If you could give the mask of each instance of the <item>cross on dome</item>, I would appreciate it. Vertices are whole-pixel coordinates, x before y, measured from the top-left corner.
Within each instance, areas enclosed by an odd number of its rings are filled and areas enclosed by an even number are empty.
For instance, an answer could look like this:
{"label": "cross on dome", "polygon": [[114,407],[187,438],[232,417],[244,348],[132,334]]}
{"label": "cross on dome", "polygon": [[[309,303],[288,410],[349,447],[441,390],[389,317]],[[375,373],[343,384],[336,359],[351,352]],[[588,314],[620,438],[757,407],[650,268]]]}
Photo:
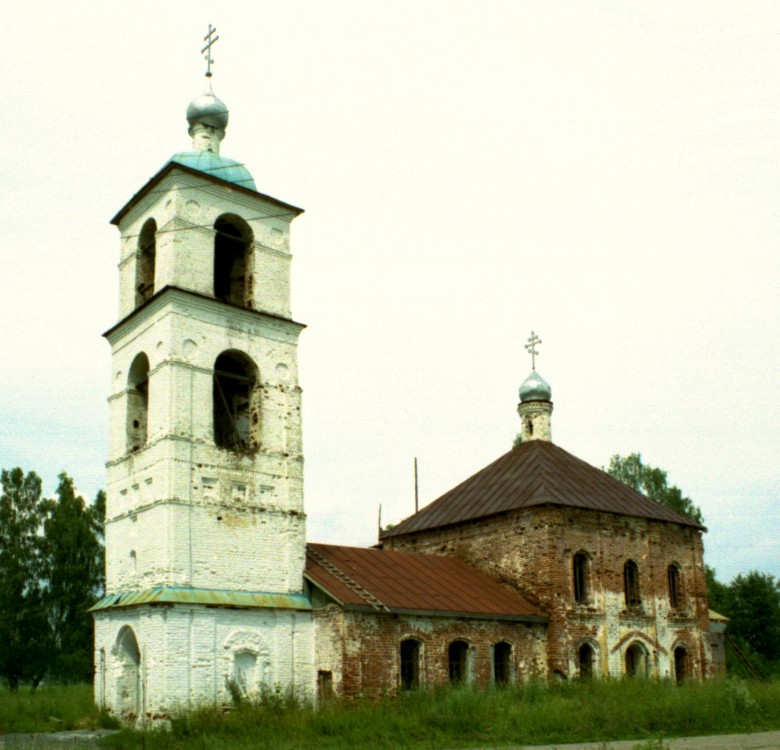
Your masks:
{"label": "cross on dome", "polygon": [[535,348],[535,346],[542,343],[542,340],[532,331],[527,343],[525,347],[532,356],[532,369],[535,370],[535,357],[538,353]]}
{"label": "cross on dome", "polygon": [[217,30],[209,24],[209,30],[207,35],[202,39],[208,43],[202,48],[201,52],[204,56],[207,62],[207,67],[206,78],[212,78],[211,66],[214,61],[211,55],[211,47],[219,40],[219,36],[213,36]]}

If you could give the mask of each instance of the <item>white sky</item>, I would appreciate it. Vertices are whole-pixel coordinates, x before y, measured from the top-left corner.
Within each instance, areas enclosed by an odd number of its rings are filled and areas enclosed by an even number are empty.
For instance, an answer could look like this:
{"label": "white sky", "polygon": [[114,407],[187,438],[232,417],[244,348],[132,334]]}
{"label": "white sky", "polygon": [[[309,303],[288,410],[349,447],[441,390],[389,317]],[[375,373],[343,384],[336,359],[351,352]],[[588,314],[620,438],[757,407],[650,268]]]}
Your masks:
{"label": "white sky", "polygon": [[248,164],[260,191],[308,209],[293,225],[294,317],[308,324],[300,346],[309,539],[364,545],[375,542],[378,504],[386,524],[413,511],[412,460],[418,456],[423,505],[507,451],[518,428],[517,389],[531,368],[522,346],[533,328],[543,339],[537,368],[553,387],[555,443],[597,466],[606,465],[611,454],[639,451],[702,507],[708,527],[706,558],[724,580],[752,568],[780,576],[778,517],[780,414],[778,313],[780,210],[780,3],[771,2],[525,2],[505,0],[230,3],[126,2],[13,3],[4,13],[1,39],[3,103],[0,225],[0,466],[37,470],[50,492],[63,468],[89,498],[104,484],[110,347],[99,335],[116,321],[118,236],[107,220],[176,152],[190,148],[183,111],[204,86],[200,44],[209,22],[218,27],[213,86],[232,112],[223,154]]}

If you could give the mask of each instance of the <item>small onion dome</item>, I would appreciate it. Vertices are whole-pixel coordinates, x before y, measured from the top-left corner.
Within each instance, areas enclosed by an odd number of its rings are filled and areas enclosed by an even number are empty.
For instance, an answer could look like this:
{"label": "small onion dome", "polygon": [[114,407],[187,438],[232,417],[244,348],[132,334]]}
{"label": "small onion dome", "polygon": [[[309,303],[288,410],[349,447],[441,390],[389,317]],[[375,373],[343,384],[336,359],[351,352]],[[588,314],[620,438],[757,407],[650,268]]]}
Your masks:
{"label": "small onion dome", "polygon": [[248,169],[243,165],[233,160],[210,151],[193,151],[191,152],[181,152],[173,155],[170,161],[189,167],[226,181],[256,191],[256,185]]}
{"label": "small onion dome", "polygon": [[209,91],[192,100],[187,109],[186,116],[190,129],[196,125],[201,123],[222,131],[226,129],[229,119],[229,114],[226,105],[210,91]]}
{"label": "small onion dome", "polygon": [[519,388],[519,395],[521,403],[532,401],[551,401],[551,387],[534,369]]}

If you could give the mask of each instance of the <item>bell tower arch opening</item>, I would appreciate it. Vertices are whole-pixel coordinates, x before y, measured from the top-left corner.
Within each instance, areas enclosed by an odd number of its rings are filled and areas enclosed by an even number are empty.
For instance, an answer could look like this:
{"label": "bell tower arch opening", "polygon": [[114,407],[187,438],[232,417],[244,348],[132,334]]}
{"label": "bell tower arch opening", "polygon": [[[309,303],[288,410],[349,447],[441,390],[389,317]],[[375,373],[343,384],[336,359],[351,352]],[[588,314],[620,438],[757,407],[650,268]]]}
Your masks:
{"label": "bell tower arch opening", "polygon": [[219,300],[244,307],[251,307],[253,300],[252,278],[253,266],[252,260],[253,234],[248,224],[241,218],[233,214],[224,214],[217,219],[214,225],[215,236],[214,243],[214,296]]}
{"label": "bell tower arch opening", "polygon": [[149,373],[150,367],[147,355],[141,351],[134,359],[129,371],[127,385],[127,452],[138,451],[146,445],[148,437],[149,389]]}
{"label": "bell tower arch opening", "polygon": [[262,426],[260,388],[257,368],[252,360],[242,352],[231,350],[218,355],[214,368],[213,411],[215,444],[219,447],[238,452],[254,452],[260,447]]}
{"label": "bell tower arch opening", "polygon": [[155,287],[156,237],[157,227],[155,219],[151,218],[144,223],[139,237],[136,258],[135,293],[135,307],[139,307],[154,295]]}

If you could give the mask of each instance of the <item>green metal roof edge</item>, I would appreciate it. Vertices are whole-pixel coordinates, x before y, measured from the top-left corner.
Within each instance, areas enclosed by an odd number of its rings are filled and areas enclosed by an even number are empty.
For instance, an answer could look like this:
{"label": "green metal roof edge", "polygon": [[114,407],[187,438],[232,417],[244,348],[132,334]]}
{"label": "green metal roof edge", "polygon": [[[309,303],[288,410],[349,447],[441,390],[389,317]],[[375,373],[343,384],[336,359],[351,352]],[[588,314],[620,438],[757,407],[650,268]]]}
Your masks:
{"label": "green metal roof edge", "polygon": [[122,592],[105,596],[88,610],[93,612],[110,609],[143,605],[172,604],[182,604],[219,607],[257,609],[281,609],[307,611],[313,609],[307,596],[303,594],[288,594],[231,590],[178,587],[154,587],[138,591]]}

